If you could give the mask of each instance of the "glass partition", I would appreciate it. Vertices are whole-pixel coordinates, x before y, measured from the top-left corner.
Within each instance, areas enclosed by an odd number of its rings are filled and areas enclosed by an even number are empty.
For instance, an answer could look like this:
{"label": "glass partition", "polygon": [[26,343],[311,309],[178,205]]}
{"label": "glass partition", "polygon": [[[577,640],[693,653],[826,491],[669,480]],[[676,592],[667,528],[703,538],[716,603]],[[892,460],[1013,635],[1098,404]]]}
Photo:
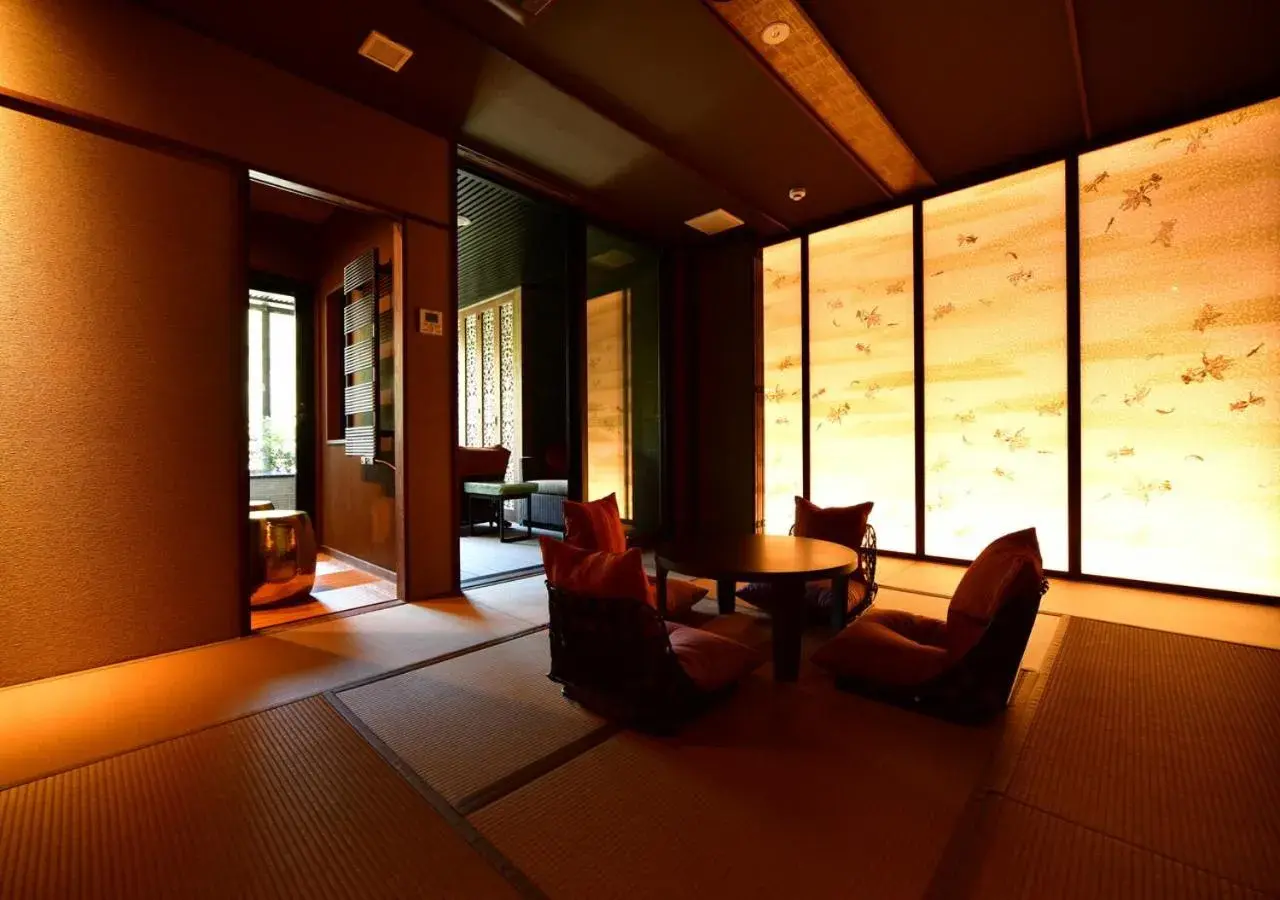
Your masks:
{"label": "glass partition", "polygon": [[802,242],[797,239],[765,248],[763,255],[763,457],[764,533],[769,534],[787,534],[794,521],[794,497],[803,492],[803,460],[801,292],[801,268]]}
{"label": "glass partition", "polygon": [[912,209],[907,207],[811,235],[809,242],[809,315],[811,500],[823,506],[847,506],[871,500],[879,544],[884,549],[915,552],[914,346]]}
{"label": "glass partition", "polygon": [[997,536],[1026,527],[1036,526],[1046,567],[1064,570],[1068,564],[1067,358],[1065,165],[1058,163],[925,201],[923,209],[925,464],[925,550],[932,555],[970,560]]}
{"label": "glass partition", "polygon": [[[1035,526],[1048,570],[1280,598],[1280,110],[1279,98],[1081,155],[1069,189],[1073,160],[1046,165],[772,246],[763,250],[763,496],[766,533],[786,533],[793,520],[793,498],[808,483],[810,500],[828,507],[874,500],[873,523],[885,550],[914,553],[917,524],[923,524],[925,555],[968,561],[1002,533]],[[1067,221],[1078,211],[1078,250],[1067,238]],[[923,405],[923,434],[916,432],[918,406]]]}
{"label": "glass partition", "polygon": [[1272,101],[1083,155],[1080,160],[1082,399],[1082,566],[1085,573],[1272,595],[1280,595],[1280,101]]}

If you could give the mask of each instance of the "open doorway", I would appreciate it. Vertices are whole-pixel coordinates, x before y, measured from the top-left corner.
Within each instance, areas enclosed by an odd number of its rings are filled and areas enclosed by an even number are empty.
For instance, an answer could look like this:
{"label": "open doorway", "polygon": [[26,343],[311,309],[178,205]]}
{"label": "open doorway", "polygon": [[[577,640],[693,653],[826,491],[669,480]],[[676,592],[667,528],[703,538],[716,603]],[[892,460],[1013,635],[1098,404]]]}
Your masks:
{"label": "open doorway", "polygon": [[250,512],[250,626],[259,630],[396,602],[395,567],[396,554],[393,409],[392,270],[395,236],[391,219],[294,188],[253,180],[250,187],[249,236],[250,268],[247,303],[247,447]]}
{"label": "open doorway", "polygon": [[464,588],[536,572],[542,567],[537,535],[563,535],[563,501],[568,496],[569,474],[568,327],[571,219],[567,210],[466,171],[457,173],[458,233],[458,445],[460,573]]}

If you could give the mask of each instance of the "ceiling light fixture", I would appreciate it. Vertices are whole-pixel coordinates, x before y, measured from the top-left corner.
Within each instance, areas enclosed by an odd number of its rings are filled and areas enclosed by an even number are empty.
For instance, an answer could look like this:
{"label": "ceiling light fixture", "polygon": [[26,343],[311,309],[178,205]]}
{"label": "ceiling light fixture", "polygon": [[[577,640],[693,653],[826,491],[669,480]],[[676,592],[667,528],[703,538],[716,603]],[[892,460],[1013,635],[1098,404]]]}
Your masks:
{"label": "ceiling light fixture", "polygon": [[788,195],[791,200],[798,202],[804,199],[807,193],[805,188],[801,187],[789,189]]}
{"label": "ceiling light fixture", "polygon": [[766,45],[772,46],[776,46],[784,42],[791,35],[791,28],[788,23],[781,21],[775,21],[766,26],[761,33],[761,38]]}
{"label": "ceiling light fixture", "polygon": [[464,228],[469,226],[472,224],[472,220],[466,216],[459,214],[456,220],[456,224],[458,228]]}
{"label": "ceiling light fixture", "polygon": [[375,30],[370,32],[358,51],[360,55],[394,72],[399,72],[413,54],[412,50]]}
{"label": "ceiling light fixture", "polygon": [[686,221],[685,224],[705,234],[712,235],[737,227],[744,224],[743,220],[723,209],[717,209]]}

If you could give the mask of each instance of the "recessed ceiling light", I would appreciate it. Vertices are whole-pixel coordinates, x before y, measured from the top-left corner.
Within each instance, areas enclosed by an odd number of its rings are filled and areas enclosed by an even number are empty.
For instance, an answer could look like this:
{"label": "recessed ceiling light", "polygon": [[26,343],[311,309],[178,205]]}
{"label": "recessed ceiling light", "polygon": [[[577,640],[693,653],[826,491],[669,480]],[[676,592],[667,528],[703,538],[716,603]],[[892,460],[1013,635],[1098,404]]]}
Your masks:
{"label": "recessed ceiling light", "polygon": [[742,220],[723,209],[717,209],[686,221],[685,224],[705,234],[712,235],[737,227],[745,223]]}
{"label": "recessed ceiling light", "polygon": [[358,51],[360,55],[394,72],[399,72],[413,54],[412,50],[375,30],[370,32]]}
{"label": "recessed ceiling light", "polygon": [[776,21],[766,26],[761,33],[761,38],[766,45],[773,46],[781,44],[790,36],[791,30],[790,26],[786,22],[780,21]]}
{"label": "recessed ceiling light", "polygon": [[457,228],[464,228],[470,226],[473,222],[466,216],[462,215],[458,215],[456,221]]}
{"label": "recessed ceiling light", "polygon": [[805,188],[800,187],[790,189],[788,195],[791,200],[797,202],[803,200],[807,193]]}
{"label": "recessed ceiling light", "polygon": [[589,262],[598,266],[611,269],[619,269],[631,264],[636,260],[633,256],[618,248],[613,248],[589,258]]}

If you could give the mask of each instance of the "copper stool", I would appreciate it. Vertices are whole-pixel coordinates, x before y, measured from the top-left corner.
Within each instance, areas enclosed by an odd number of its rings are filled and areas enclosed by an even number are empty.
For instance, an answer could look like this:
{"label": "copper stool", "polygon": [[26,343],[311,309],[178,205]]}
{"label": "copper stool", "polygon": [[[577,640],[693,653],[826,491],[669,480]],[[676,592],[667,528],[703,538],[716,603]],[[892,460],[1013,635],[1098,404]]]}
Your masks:
{"label": "copper stool", "polygon": [[271,500],[257,500],[251,499],[249,502],[249,508],[250,512],[258,511],[273,510],[275,506]]}
{"label": "copper stool", "polygon": [[252,607],[278,605],[308,599],[314,585],[316,562],[316,541],[310,520],[306,512],[295,510],[265,510],[250,512],[250,552],[249,565],[250,583],[254,586],[249,600]]}

